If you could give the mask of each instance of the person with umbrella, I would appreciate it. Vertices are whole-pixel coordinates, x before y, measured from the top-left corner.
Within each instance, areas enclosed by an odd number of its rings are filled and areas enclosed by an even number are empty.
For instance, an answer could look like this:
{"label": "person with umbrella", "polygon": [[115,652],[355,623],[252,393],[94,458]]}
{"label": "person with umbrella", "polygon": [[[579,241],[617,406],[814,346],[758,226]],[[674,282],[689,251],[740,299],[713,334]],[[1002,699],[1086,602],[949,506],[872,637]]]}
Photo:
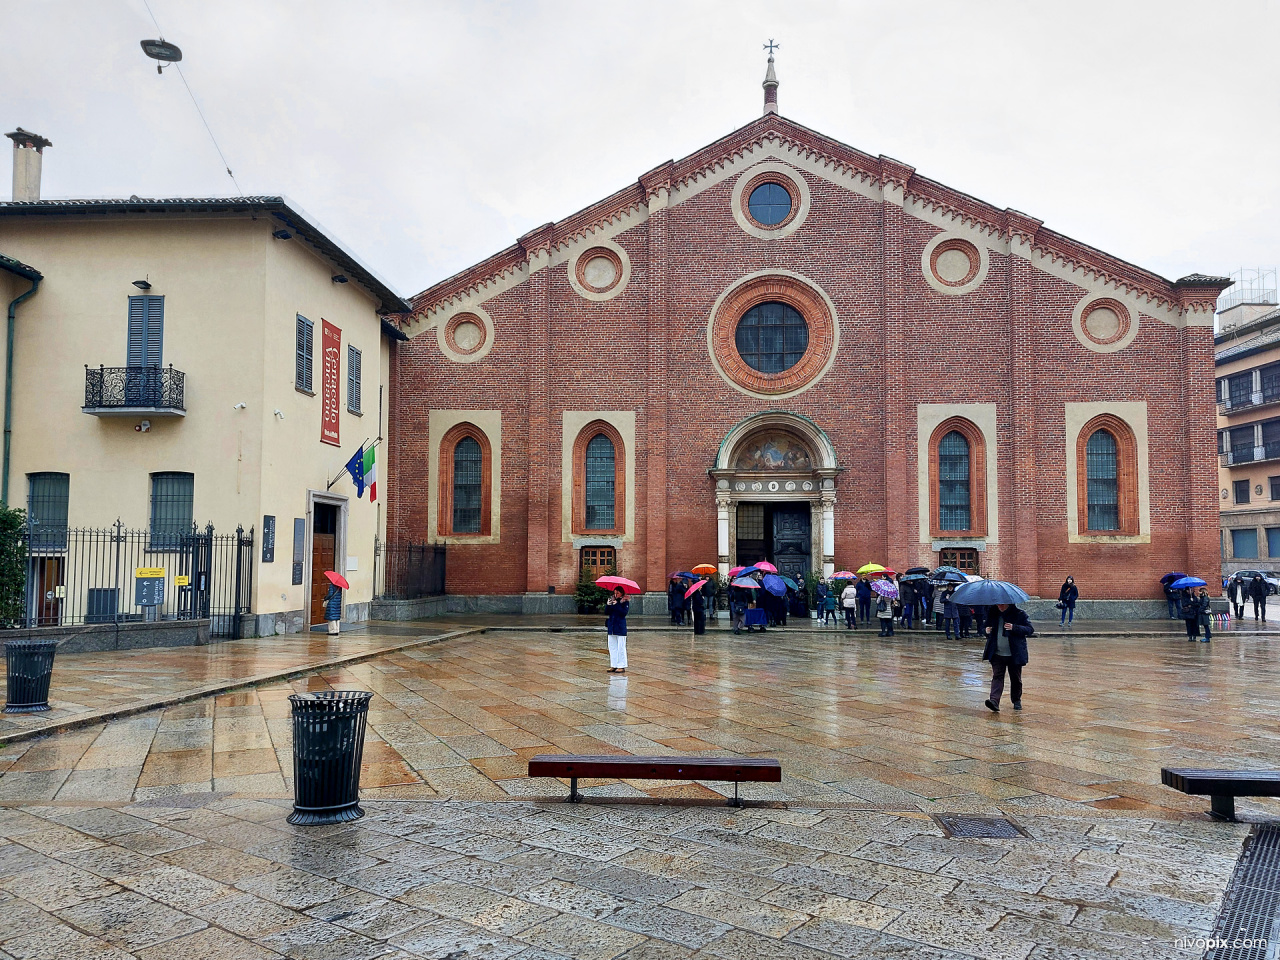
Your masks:
{"label": "person with umbrella", "polygon": [[1072,623],[1074,618],[1074,608],[1078,599],[1079,593],[1072,576],[1068,576],[1060,589],[1058,607],[1062,610],[1060,625]]}
{"label": "person with umbrella", "polygon": [[629,605],[623,585],[618,585],[613,588],[612,595],[606,602],[608,645],[610,660],[610,667],[608,672],[625,674],[627,667],[627,654],[626,647],[627,631],[626,618],[629,611]]}
{"label": "person with umbrella", "polygon": [[873,582],[870,587],[878,596],[876,603],[876,615],[880,624],[880,637],[887,637],[894,636],[894,616],[892,602],[897,596],[897,590],[892,581],[881,579]]}
{"label": "person with umbrella", "polygon": [[704,635],[706,631],[705,605],[702,590],[707,580],[700,580],[689,588],[685,594],[685,600],[689,605],[692,613],[693,635]]}
{"label": "person with umbrella", "polygon": [[954,587],[949,586],[942,595],[942,611],[947,640],[952,639],[952,630],[954,629],[956,638],[960,639],[959,606],[954,600]]}
{"label": "person with umbrella", "polygon": [[987,605],[986,641],[982,659],[992,664],[992,678],[989,697],[984,705],[993,712],[998,712],[1007,673],[1011,682],[1011,699],[1015,710],[1022,710],[1022,668],[1030,661],[1027,641],[1035,632],[1028,615],[1016,605],[1029,599],[1027,593],[1014,584],[996,580],[976,580],[956,586],[952,599],[956,604]]}
{"label": "person with umbrella", "polygon": [[1170,585],[1183,576],[1179,574],[1170,574],[1161,580],[1167,603],[1169,619],[1182,619],[1180,596],[1179,592]]}
{"label": "person with umbrella", "polygon": [[1211,601],[1205,586],[1198,589],[1195,601],[1199,615],[1199,624],[1203,631],[1203,637],[1200,638],[1201,642],[1211,642],[1212,636],[1212,622]]}
{"label": "person with umbrella", "polygon": [[1267,583],[1260,573],[1255,573],[1250,582],[1247,589],[1248,595],[1252,601],[1255,621],[1260,618],[1262,622],[1266,623],[1266,605],[1269,588]]}
{"label": "person with umbrella", "polygon": [[330,582],[324,601],[325,617],[330,635],[338,635],[340,631],[340,623],[342,615],[342,591],[349,588],[349,582],[343,577],[334,571],[326,571],[325,576]]}
{"label": "person with umbrella", "polygon": [[1170,583],[1170,587],[1181,594],[1179,609],[1186,628],[1188,641],[1193,642],[1199,638],[1201,620],[1200,617],[1201,611],[1199,602],[1194,592],[1195,588],[1205,586],[1205,581],[1196,577],[1184,577]]}

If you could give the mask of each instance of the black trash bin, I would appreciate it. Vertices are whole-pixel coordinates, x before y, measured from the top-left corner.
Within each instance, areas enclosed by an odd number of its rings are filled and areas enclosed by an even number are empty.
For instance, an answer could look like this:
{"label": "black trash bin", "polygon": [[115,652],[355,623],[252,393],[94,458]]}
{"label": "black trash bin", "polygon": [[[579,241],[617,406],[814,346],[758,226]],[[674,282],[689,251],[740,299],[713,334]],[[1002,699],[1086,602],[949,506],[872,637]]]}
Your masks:
{"label": "black trash bin", "polygon": [[4,713],[31,713],[51,710],[48,700],[54,658],[58,641],[38,640],[11,640],[5,642],[7,674],[7,701]]}
{"label": "black trash bin", "polygon": [[294,809],[287,819],[290,824],[307,825],[340,823],[355,820],[365,816],[359,805],[359,781],[368,706],[373,694],[365,691],[323,691],[318,693],[298,694],[289,697],[292,708],[294,747]]}

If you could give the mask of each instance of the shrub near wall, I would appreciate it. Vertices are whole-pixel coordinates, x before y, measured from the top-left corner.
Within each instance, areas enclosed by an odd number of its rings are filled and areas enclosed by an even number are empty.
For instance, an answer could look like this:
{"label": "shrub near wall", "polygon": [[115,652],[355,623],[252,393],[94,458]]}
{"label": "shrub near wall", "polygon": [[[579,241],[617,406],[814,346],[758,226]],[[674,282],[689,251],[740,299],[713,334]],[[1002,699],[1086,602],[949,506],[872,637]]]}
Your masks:
{"label": "shrub near wall", "polygon": [[20,509],[11,509],[0,505],[0,628],[15,628],[23,625],[25,614],[24,598],[26,585],[26,545],[22,535],[25,524],[25,512]]}

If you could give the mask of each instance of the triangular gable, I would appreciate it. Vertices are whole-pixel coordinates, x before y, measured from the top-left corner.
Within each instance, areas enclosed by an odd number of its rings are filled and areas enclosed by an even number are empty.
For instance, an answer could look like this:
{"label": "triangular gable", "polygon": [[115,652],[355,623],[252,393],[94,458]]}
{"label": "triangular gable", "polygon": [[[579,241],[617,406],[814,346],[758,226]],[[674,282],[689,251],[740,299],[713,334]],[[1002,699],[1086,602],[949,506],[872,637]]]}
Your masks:
{"label": "triangular gable", "polygon": [[536,270],[567,262],[582,245],[612,238],[647,220],[651,200],[661,191],[666,204],[673,207],[767,158],[775,158],[874,201],[898,204],[907,215],[949,231],[961,232],[998,253],[1024,256],[1038,269],[1093,292],[1126,299],[1135,310],[1175,326],[1211,324],[1218,293],[1226,283],[1222,279],[1197,275],[1175,282],[1041,226],[1041,222],[1017,211],[999,208],[917,174],[912,167],[885,156],[875,157],[775,114],[767,114],[681,160],[659,165],[633,184],[564,219],[535,229],[509,248],[409,298],[414,310],[402,319],[410,336],[427,331],[458,310],[476,306],[525,281]]}

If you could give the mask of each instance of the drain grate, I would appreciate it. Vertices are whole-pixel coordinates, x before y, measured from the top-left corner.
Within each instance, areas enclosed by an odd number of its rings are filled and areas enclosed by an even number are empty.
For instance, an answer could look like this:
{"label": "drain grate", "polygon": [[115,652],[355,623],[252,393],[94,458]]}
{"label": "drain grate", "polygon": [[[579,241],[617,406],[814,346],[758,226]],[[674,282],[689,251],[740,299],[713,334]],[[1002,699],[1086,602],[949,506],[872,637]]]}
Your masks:
{"label": "drain grate", "polygon": [[950,814],[934,815],[935,820],[940,825],[948,837],[959,838],[1017,839],[1026,838],[1026,834],[1019,826],[1007,818]]}
{"label": "drain grate", "polygon": [[1280,825],[1259,824],[1248,840],[1230,880],[1205,960],[1267,960],[1276,941],[1273,931],[1280,916]]}

